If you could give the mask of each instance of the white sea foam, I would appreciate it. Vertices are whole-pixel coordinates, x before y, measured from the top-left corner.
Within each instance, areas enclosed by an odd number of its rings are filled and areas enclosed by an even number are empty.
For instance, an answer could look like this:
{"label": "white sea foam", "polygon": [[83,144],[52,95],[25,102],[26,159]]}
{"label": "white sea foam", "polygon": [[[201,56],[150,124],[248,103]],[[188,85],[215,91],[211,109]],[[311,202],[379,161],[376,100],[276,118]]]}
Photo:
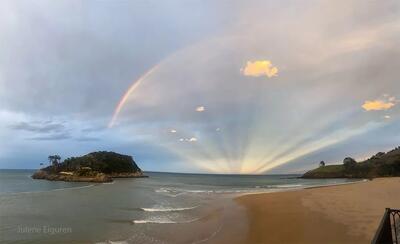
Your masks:
{"label": "white sea foam", "polygon": [[135,224],[180,224],[191,223],[196,221],[199,220],[198,218],[189,220],[179,221],[174,221],[169,219],[161,218],[154,218],[154,219],[136,220],[131,221]]}
{"label": "white sea foam", "polygon": [[[299,184],[285,184],[281,185],[277,185],[274,187],[280,188],[293,188],[302,187],[305,185]],[[275,186],[271,186],[273,187]]]}
{"label": "white sea foam", "polygon": [[105,242],[97,242],[94,244],[127,244],[130,242],[126,241],[111,241],[109,240]]}
{"label": "white sea foam", "polygon": [[162,188],[155,190],[155,192],[160,193],[166,196],[170,197],[174,197],[174,198],[184,194],[186,194],[186,192],[181,191],[173,189],[167,188]]}
{"label": "white sea foam", "polygon": [[155,192],[160,193],[166,193],[171,192],[167,189],[165,188],[162,188],[155,190]]}
{"label": "white sea foam", "polygon": [[115,183],[115,181],[110,182],[102,183],[103,184],[107,185],[111,185]]}
{"label": "white sea foam", "polygon": [[252,188],[232,189],[192,189],[170,188],[162,188],[155,190],[158,193],[160,193],[166,196],[172,197],[176,197],[181,195],[184,194],[219,194],[242,193],[249,193],[264,192],[269,192],[274,189],[296,189],[303,188],[307,187],[307,185],[301,184],[282,184],[278,185],[271,185],[261,186],[257,185]]}
{"label": "white sea foam", "polygon": [[185,194],[218,194],[237,193],[241,193],[259,191],[263,188],[258,187],[257,188],[249,189],[235,189],[215,190],[203,189],[199,190],[183,189],[175,189],[161,188],[155,191],[169,197],[176,197]]}
{"label": "white sea foam", "polygon": [[158,208],[141,208],[141,210],[148,212],[171,212],[182,211],[194,209],[198,207],[199,206],[194,206],[192,207],[173,208],[166,208],[162,207]]}

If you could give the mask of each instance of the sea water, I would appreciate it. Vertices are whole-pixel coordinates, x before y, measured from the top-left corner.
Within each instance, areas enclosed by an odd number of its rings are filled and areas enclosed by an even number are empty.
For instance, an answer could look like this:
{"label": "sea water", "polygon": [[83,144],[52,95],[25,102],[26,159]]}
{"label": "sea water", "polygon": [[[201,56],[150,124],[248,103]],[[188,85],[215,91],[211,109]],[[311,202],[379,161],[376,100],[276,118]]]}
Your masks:
{"label": "sea water", "polygon": [[168,243],[201,243],[213,238],[224,227],[223,214],[227,209],[235,207],[235,203],[230,199],[241,194],[287,190],[323,185],[345,183],[350,181],[343,179],[328,179],[314,180],[300,179],[295,175],[223,175],[166,173],[146,172],[149,178],[126,179],[117,179],[111,183],[94,183],[56,182],[30,179],[34,170],[0,170],[0,243]]}

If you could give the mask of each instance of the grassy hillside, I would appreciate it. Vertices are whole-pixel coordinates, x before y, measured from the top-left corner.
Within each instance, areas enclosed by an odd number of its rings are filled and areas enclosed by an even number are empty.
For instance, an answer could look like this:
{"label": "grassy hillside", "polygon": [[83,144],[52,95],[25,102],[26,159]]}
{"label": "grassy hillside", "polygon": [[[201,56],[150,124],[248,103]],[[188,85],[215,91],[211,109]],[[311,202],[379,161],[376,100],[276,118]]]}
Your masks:
{"label": "grassy hillside", "polygon": [[334,165],[322,166],[313,170],[307,172],[301,177],[306,178],[368,178],[383,177],[400,176],[400,147],[386,153],[380,152],[373,156],[367,160],[360,162],[356,162],[350,158],[346,158],[343,164],[339,165]]}

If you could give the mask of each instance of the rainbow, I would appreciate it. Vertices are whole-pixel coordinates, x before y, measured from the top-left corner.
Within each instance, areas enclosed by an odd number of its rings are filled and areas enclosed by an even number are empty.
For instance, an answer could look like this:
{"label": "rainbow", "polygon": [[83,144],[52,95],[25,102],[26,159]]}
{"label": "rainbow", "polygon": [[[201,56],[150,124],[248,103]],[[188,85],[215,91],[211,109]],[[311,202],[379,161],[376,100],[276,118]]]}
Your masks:
{"label": "rainbow", "polygon": [[133,83],[124,94],[118,103],[114,111],[112,118],[109,123],[108,126],[108,128],[112,128],[114,125],[121,111],[131,94],[139,87],[142,82],[156,70],[159,66],[159,64],[157,64],[150,69],[135,81]]}
{"label": "rainbow", "polygon": [[[125,93],[120,100],[117,105],[114,111],[112,118],[108,124],[108,128],[112,128],[115,124],[121,111],[131,94],[139,87],[142,82],[156,70],[168,59],[170,59],[174,56],[178,55],[180,53],[184,52],[184,51],[197,46],[199,45],[199,43],[195,43],[195,44],[186,47],[176,52],[171,54],[171,55],[154,66],[145,73],[135,81],[132,84]],[[223,39],[221,38],[217,39],[214,40],[216,40]]]}

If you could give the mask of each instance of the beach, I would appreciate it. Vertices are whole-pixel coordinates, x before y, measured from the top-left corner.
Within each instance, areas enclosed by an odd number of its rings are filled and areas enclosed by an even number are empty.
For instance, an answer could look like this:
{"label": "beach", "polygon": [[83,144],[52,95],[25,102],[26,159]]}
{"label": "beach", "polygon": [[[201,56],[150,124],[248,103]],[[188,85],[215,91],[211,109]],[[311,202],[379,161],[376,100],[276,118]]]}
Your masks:
{"label": "beach", "polygon": [[[248,225],[245,243],[370,243],[382,218],[385,208],[400,208],[400,178],[395,178],[378,178],[371,181],[367,181],[351,184],[333,186],[319,187],[290,191],[271,193],[251,194],[238,197],[234,200],[245,209]],[[229,232],[228,228],[223,232]]]}

